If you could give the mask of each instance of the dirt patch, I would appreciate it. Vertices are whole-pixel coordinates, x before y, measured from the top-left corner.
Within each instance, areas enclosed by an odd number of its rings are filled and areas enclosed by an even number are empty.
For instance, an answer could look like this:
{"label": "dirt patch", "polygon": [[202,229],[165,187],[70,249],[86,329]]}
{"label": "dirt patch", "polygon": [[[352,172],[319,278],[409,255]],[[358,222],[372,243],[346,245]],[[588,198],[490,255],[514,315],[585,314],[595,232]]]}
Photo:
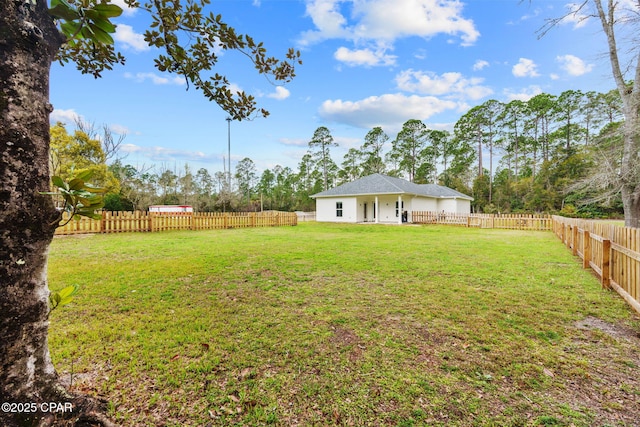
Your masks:
{"label": "dirt patch", "polygon": [[575,323],[575,327],[582,330],[598,330],[614,338],[623,338],[637,341],[640,345],[640,332],[630,328],[606,322],[596,317],[589,316]]}
{"label": "dirt patch", "polygon": [[330,343],[334,345],[340,352],[348,351],[348,357],[353,363],[361,358],[366,347],[364,345],[359,337],[350,329],[339,326],[332,326],[333,335],[330,339]]}

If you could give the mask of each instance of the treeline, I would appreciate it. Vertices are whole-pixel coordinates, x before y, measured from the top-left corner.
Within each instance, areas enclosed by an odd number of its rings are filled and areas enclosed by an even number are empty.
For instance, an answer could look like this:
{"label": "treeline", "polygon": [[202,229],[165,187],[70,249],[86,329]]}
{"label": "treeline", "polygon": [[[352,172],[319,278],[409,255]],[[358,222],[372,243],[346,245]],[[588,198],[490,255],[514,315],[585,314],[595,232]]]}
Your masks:
{"label": "treeline", "polygon": [[617,167],[620,146],[621,101],[617,91],[603,93],[568,90],[558,96],[542,93],[525,101],[515,100],[507,103],[491,100],[472,108],[457,121],[452,130],[429,129],[421,120],[407,120],[393,140],[380,126],[367,131],[360,148],[350,148],[338,165],[330,154],[337,145],[328,127],[319,127],[310,138],[307,151],[295,169],[279,166],[259,172],[250,157],[239,161],[233,173],[217,172],[212,175],[204,168],[195,171],[187,164],[177,170],[164,167],[140,170],[116,158],[118,144],[105,126],[101,137],[85,124],[70,136],[60,123],[52,128],[52,165],[57,174],[89,167],[96,168],[98,184],[108,187],[106,208],[110,210],[144,210],[151,204],[192,204],[198,211],[315,210],[314,202],[310,195],[372,173],[380,173],[404,178],[417,183],[436,183],[447,186],[475,197],[472,207],[475,212],[560,212],[566,215],[593,217],[622,215],[620,195],[610,191],[614,186],[599,181],[599,169]]}

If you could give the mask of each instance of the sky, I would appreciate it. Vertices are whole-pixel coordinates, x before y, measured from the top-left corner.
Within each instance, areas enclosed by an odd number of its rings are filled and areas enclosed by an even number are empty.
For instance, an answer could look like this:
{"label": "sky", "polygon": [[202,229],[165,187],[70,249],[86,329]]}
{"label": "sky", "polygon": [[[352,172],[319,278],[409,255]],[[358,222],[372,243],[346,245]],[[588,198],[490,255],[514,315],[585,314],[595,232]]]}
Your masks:
{"label": "sky", "polygon": [[420,119],[431,129],[452,129],[456,121],[472,107],[493,98],[506,103],[514,99],[526,100],[541,92],[558,95],[568,89],[605,92],[614,88],[599,21],[580,13],[568,17],[540,39],[537,32],[548,19],[563,16],[575,5],[561,0],[482,0],[464,1],[442,0],[212,0],[208,8],[237,30],[263,42],[269,54],[283,59],[289,46],[301,51],[303,64],[297,67],[294,81],[279,87],[255,71],[246,56],[224,51],[215,71],[227,74],[233,89],[239,88],[256,97],[259,107],[269,110],[269,118],[226,122],[227,114],[178,76],[158,72],[153,63],[160,50],[146,46],[142,36],[150,20],[143,10],[126,10],[116,22],[116,47],[127,59],[126,64],[105,72],[100,80],[77,72],[72,64],[52,66],[51,80],[52,123],[62,121],[72,131],[75,116],[101,127],[106,124],[115,135],[126,135],[121,147],[122,161],[142,169],[152,167],[183,170],[186,162],[194,172],[203,167],[213,173],[224,170],[230,141],[232,172],[239,161],[250,157],[259,172],[279,165],[296,170],[317,127],[326,126],[339,146],[332,149],[331,155],[339,166],[349,148],[360,148],[368,131],[380,125],[392,141],[408,119]]}

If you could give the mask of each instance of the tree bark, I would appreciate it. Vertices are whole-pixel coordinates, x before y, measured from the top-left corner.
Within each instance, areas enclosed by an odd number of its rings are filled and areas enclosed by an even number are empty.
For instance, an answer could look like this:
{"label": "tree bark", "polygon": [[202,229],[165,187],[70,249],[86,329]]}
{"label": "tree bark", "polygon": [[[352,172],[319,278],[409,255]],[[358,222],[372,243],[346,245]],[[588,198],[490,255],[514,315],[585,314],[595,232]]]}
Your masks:
{"label": "tree bark", "polygon": [[608,0],[606,11],[601,0],[593,0],[604,32],[607,39],[609,57],[614,79],[623,104],[623,113],[625,121],[623,127],[624,145],[619,176],[622,182],[621,193],[625,217],[625,227],[631,227],[640,228],[640,173],[638,169],[640,164],[640,55],[636,52],[634,76],[634,83],[630,88],[627,84],[619,60],[615,29],[617,22],[615,18],[615,10],[617,3],[612,0]]}
{"label": "tree bark", "polygon": [[[48,349],[48,306],[47,263],[48,249],[60,216],[54,207],[50,196],[40,195],[39,191],[49,191],[49,115],[51,108],[49,101],[49,72],[54,55],[63,41],[48,13],[46,0],[33,1],[0,0],[0,120],[0,385],[0,402],[35,403],[57,400],[62,394]],[[1,411],[0,426],[43,424],[37,414]]]}

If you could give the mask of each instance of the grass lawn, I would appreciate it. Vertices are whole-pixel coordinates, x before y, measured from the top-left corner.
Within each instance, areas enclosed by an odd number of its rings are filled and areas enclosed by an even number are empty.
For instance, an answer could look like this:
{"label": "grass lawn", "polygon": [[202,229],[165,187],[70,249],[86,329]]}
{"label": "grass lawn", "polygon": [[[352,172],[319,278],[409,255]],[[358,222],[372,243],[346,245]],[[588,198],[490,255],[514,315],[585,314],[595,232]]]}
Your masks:
{"label": "grass lawn", "polygon": [[617,294],[601,290],[598,280],[549,232],[528,232],[429,226],[346,225],[305,223],[295,227],[61,237],[55,239],[50,252],[49,285],[53,290],[78,282],[82,287],[74,302],[51,313],[50,346],[56,369],[72,389],[102,396],[110,402],[111,415],[124,426],[309,426],[534,425],[597,426],[638,425],[640,421],[640,320]]}

